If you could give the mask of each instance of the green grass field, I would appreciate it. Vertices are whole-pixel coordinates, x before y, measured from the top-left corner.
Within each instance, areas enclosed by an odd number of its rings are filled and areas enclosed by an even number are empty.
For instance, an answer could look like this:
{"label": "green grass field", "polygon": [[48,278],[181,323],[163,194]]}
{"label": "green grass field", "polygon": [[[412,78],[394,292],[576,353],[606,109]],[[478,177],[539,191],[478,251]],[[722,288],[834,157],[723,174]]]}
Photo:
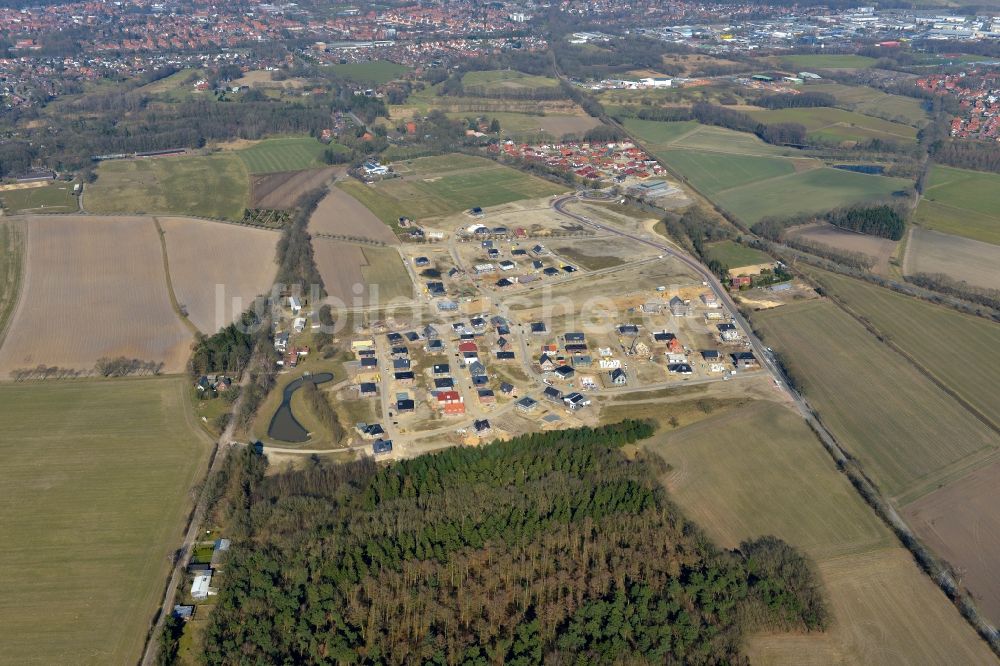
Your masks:
{"label": "green grass field", "polygon": [[906,190],[913,183],[903,179],[861,174],[833,168],[820,168],[737,187],[721,192],[713,198],[732,213],[752,224],[767,216],[789,216],[802,213],[816,213],[842,206],[890,198],[894,192]]}
{"label": "green grass field", "polygon": [[916,129],[911,126],[888,121],[839,108],[817,107],[813,108],[794,108],[748,112],[754,119],[767,123],[797,123],[806,127],[809,135],[825,140],[834,141],[863,141],[873,139],[889,140],[904,143],[914,143],[916,139]]}
{"label": "green grass field", "polygon": [[383,181],[371,187],[352,180],[337,184],[360,201],[387,224],[395,225],[399,217],[406,216],[416,219],[443,216],[464,211],[476,206],[487,207],[524,199],[543,197],[563,192],[565,188],[483,158],[460,155],[444,156],[418,159],[398,166],[404,173],[408,169],[406,177]]}
{"label": "green grass field", "polygon": [[26,213],[55,213],[76,212],[78,208],[77,198],[73,194],[73,183],[61,182],[50,183],[40,187],[27,188],[14,190],[0,191],[0,201],[5,212],[9,214]]}
{"label": "green grass field", "polygon": [[695,121],[665,122],[626,118],[622,121],[626,129],[640,138],[652,148],[660,147],[671,144],[684,135],[698,128],[699,124]]}
{"label": "green grass field", "polygon": [[364,247],[362,251],[368,264],[362,267],[361,271],[366,285],[378,285],[380,302],[398,299],[413,299],[413,284],[398,252],[392,248],[378,248]]}
{"label": "green grass field", "polygon": [[1000,245],[1000,175],[942,166],[934,164],[931,168],[921,203],[917,208],[916,221],[927,228]]}
{"label": "green grass field", "polygon": [[85,189],[84,202],[87,211],[94,213],[171,213],[237,220],[241,219],[249,196],[249,183],[247,170],[242,160],[234,153],[220,153],[207,156],[191,156],[113,161],[101,163],[97,171],[99,180]]}
{"label": "green grass field", "polygon": [[534,76],[514,70],[488,70],[484,71],[469,71],[462,78],[463,87],[469,90],[480,89],[489,94],[497,94],[506,91],[521,91],[533,89],[558,88],[559,84],[556,79],[543,76]]}
{"label": "green grass field", "polygon": [[876,59],[869,57],[851,54],[802,54],[796,55],[781,56],[777,58],[778,62],[784,66],[798,70],[825,69],[861,69],[868,68],[874,65]]}
{"label": "green grass field", "polygon": [[854,86],[837,83],[821,82],[823,83],[809,83],[803,88],[804,92],[823,92],[833,95],[839,104],[850,110],[918,127],[927,123],[928,116],[920,100],[900,95],[889,94],[867,86]]}
{"label": "green grass field", "polygon": [[295,171],[324,166],[322,156],[327,146],[310,137],[267,139],[249,148],[237,152],[250,174],[259,174]]}
{"label": "green grass field", "polygon": [[0,221],[0,345],[2,345],[6,331],[6,327],[18,299],[22,277],[24,253],[24,222]]}
{"label": "green grass field", "polygon": [[665,150],[657,152],[656,156],[662,159],[672,168],[684,176],[694,187],[707,196],[732,188],[791,174],[795,171],[794,162],[790,159],[686,150]]}
{"label": "green grass field", "polygon": [[189,416],[186,377],[116,380],[86,380],[0,385],[0,448],[4,463],[1,475],[6,500],[0,504],[3,545],[0,549],[0,586],[5,591],[0,616],[4,629],[2,661],[14,664],[122,664],[138,662],[146,633],[162,594],[173,549],[179,546],[190,500],[188,492],[204,469],[211,446]]}
{"label": "green grass field", "polygon": [[358,82],[368,82],[380,85],[399,78],[411,70],[408,67],[387,61],[373,61],[369,62],[352,63],[332,65],[328,68],[341,77]]}
{"label": "green grass field", "polygon": [[990,653],[949,602],[922,573],[840,473],[815,436],[796,413],[775,403],[755,402],[691,426],[660,434],[645,444],[673,467],[664,480],[673,501],[721,547],[736,547],[744,539],[773,534],[800,549],[815,562],[832,620],[827,631],[796,635],[767,634],[748,637],[746,650],[752,664],[945,663],[957,658],[964,663],[991,663]]}
{"label": "green grass field", "polygon": [[866,470],[884,491],[905,505],[971,468],[1000,445],[1000,438],[904,360],[831,302],[816,301],[758,312],[753,315],[754,324],[764,335],[764,340],[784,356],[810,402],[843,446],[861,462]]}
{"label": "green grass field", "polygon": [[710,244],[706,248],[706,252],[709,258],[719,261],[730,268],[735,268],[772,262],[772,258],[764,252],[728,240]]}
{"label": "green grass field", "polygon": [[853,312],[864,318],[940,380],[996,423],[1000,424],[1000,403],[995,390],[1000,384],[1000,364],[982,362],[1000,348],[1000,325],[981,318],[962,314],[951,309],[916,299],[864,282],[809,267],[806,272],[823,286],[825,290],[846,303]]}
{"label": "green grass field", "polygon": [[712,126],[700,125],[694,121],[674,122],[648,121],[632,119],[626,119],[623,125],[654,152],[671,148],[760,156],[786,156],[795,154],[795,150],[765,143],[754,135]]}

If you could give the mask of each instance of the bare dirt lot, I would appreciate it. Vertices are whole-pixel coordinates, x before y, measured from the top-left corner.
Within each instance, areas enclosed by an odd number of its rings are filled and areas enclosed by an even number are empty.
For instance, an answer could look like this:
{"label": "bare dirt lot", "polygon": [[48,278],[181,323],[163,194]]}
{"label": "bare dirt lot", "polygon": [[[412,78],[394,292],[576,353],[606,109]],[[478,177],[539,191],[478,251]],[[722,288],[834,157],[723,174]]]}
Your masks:
{"label": "bare dirt lot", "polygon": [[0,354],[0,377],[6,378],[12,370],[42,364],[89,371],[98,358],[122,356],[150,361],[163,361],[166,373],[183,371],[191,342],[191,333],[171,308],[159,238],[151,218],[131,217],[35,216],[28,219],[25,274],[22,295]]}
{"label": "bare dirt lot", "polygon": [[164,231],[172,284],[177,301],[187,311],[189,320],[203,333],[210,334],[234,321],[250,304],[255,296],[269,292],[276,272],[275,247],[280,235],[273,231],[187,218],[160,218],[159,222]]}
{"label": "bare dirt lot", "polygon": [[309,228],[312,233],[353,236],[370,239],[392,245],[398,244],[398,240],[392,230],[356,199],[340,188],[331,187],[326,197],[321,201],[310,219]]}
{"label": "bare dirt lot", "polygon": [[295,206],[297,199],[304,193],[310,190],[324,185],[344,171],[342,167],[328,167],[328,168],[276,173],[256,176],[251,176],[250,195],[250,206],[254,208],[275,209],[289,209]]}
{"label": "bare dirt lot", "polygon": [[1000,622],[1000,579],[996,574],[996,562],[1000,560],[1000,514],[995,510],[1000,504],[1000,463],[993,463],[949,484],[904,508],[904,515],[921,538],[938,554],[958,570],[962,582],[972,593],[980,609],[994,623]]}
{"label": "bare dirt lot", "polygon": [[904,264],[904,274],[911,275],[917,273],[942,273],[954,279],[964,281],[979,287],[996,288],[1000,283],[1000,246],[940,232],[914,227],[910,233]]}
{"label": "bare dirt lot", "polygon": [[815,223],[795,228],[789,232],[789,237],[799,240],[821,244],[836,249],[852,252],[858,252],[872,257],[875,261],[874,272],[881,274],[887,274],[889,267],[889,262],[896,250],[897,242],[891,240],[843,230],[825,223]]}

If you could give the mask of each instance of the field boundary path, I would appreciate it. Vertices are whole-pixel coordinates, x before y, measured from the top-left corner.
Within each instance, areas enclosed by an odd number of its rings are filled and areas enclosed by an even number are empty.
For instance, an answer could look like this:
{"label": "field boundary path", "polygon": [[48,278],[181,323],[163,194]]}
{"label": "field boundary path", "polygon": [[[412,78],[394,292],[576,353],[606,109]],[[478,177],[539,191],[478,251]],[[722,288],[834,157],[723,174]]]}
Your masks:
{"label": "field boundary path", "polygon": [[19,308],[26,288],[28,235],[30,231],[30,224],[23,220],[16,220],[8,223],[13,230],[15,226],[20,227],[20,232],[11,231],[12,234],[20,233],[20,239],[14,242],[20,242],[20,255],[18,271],[13,287],[15,291],[13,300],[7,309],[5,318],[0,321],[0,347],[2,347]]}

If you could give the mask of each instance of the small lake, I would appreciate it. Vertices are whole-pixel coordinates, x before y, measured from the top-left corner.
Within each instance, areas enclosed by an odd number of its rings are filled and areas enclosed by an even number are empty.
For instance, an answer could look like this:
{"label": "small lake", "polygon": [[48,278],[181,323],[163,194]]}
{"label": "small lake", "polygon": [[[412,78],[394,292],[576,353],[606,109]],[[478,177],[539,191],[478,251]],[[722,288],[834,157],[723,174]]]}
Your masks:
{"label": "small lake", "polygon": [[299,422],[295,417],[291,408],[292,395],[307,382],[315,384],[321,384],[331,381],[334,376],[330,373],[319,373],[314,375],[306,375],[293,381],[286,386],[283,391],[282,401],[278,409],[272,418],[268,430],[268,437],[280,441],[291,443],[299,443],[308,441],[309,433]]}
{"label": "small lake", "polygon": [[834,165],[834,168],[859,173],[871,175],[881,175],[884,173],[885,167],[881,165]]}

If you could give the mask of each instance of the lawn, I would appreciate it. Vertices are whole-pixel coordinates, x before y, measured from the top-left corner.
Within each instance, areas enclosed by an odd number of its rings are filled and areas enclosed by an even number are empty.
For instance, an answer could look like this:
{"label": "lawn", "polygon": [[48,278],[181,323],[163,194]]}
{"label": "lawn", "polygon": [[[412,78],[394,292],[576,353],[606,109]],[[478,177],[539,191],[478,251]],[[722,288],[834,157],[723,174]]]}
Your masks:
{"label": "lawn", "polygon": [[372,187],[353,181],[344,182],[338,185],[359,200],[384,222],[394,225],[401,216],[419,219],[443,216],[464,211],[476,206],[487,207],[524,199],[536,198],[564,192],[566,188],[485,159],[462,155],[415,159],[399,168],[411,171],[405,177],[382,181]]}
{"label": "lawn", "polygon": [[918,371],[830,301],[815,301],[753,313],[753,323],[763,334],[765,341],[783,355],[811,404],[844,447],[861,462],[867,472],[884,491],[902,504],[916,499],[975,466],[1000,445],[1000,438]]}
{"label": "lawn", "polygon": [[771,402],[755,402],[690,426],[658,435],[644,446],[658,454],[673,467],[664,480],[673,501],[721,547],[736,547],[744,539],[773,534],[800,549],[816,563],[833,620],[826,632],[794,635],[760,635],[750,637],[746,648],[752,663],[888,663],[880,656],[891,653],[900,662],[938,662],[989,663],[990,653],[949,602],[922,573],[840,473],[815,436],[796,413]]}
{"label": "lawn", "polygon": [[0,605],[0,621],[4,627],[3,661],[10,663],[42,663],[121,664],[138,662],[147,631],[162,594],[173,550],[179,545],[190,502],[189,490],[204,470],[211,446],[189,415],[186,377],[114,380],[86,380],[0,385],[0,452],[3,456],[4,501],[0,502],[0,522],[4,534],[0,551],[0,586],[4,591],[4,604]]}
{"label": "lawn", "polygon": [[708,258],[717,260],[730,268],[735,268],[772,262],[772,258],[764,252],[727,240],[708,245],[706,249]]}
{"label": "lawn", "polygon": [[888,118],[897,122],[919,127],[927,123],[928,117],[921,100],[900,95],[889,94],[867,86],[854,86],[837,83],[821,82],[823,83],[809,83],[803,88],[803,92],[824,92],[833,95],[839,104],[850,110],[882,118]]}
{"label": "lawn", "polygon": [[1000,244],[1000,175],[942,166],[935,164],[931,168],[921,203],[917,212],[917,220],[929,228],[948,233],[953,233],[978,240]]}
{"label": "lawn", "polygon": [[670,167],[682,175],[699,191],[708,196],[736,187],[791,174],[795,171],[795,163],[790,159],[686,150],[665,150],[655,154]]}
{"label": "lawn", "polygon": [[73,183],[59,181],[40,186],[0,191],[0,203],[7,214],[28,213],[61,213],[78,211],[77,197],[73,195]]}
{"label": "lawn", "polygon": [[264,140],[249,148],[238,151],[238,155],[243,161],[249,174],[261,174],[303,170],[324,165],[322,157],[328,146],[311,137],[296,137],[292,138],[280,138]]}
{"label": "lawn", "polygon": [[469,71],[462,78],[463,87],[471,94],[480,90],[485,94],[500,94],[506,91],[511,91],[517,94],[522,94],[530,90],[559,88],[558,80],[549,77],[529,75],[515,70],[488,70],[484,71]]}
{"label": "lawn", "polygon": [[862,174],[834,168],[819,168],[775,179],[758,182],[721,192],[713,198],[733,214],[752,224],[767,216],[790,216],[803,213],[816,213],[843,206],[877,200],[890,199],[894,192],[907,190],[913,183],[904,179]]}
{"label": "lawn", "polygon": [[387,61],[371,61],[367,62],[340,64],[328,67],[338,76],[358,82],[363,82],[381,85],[399,78],[409,72],[410,68],[399,64]]}
{"label": "lawn", "polygon": [[877,62],[875,58],[852,54],[801,54],[795,55],[782,56],[777,59],[782,65],[798,70],[823,69],[862,69],[871,67]]}
{"label": "lawn", "polygon": [[794,108],[748,112],[754,119],[767,123],[797,123],[803,125],[811,136],[834,141],[861,141],[873,139],[880,139],[913,144],[916,140],[916,129],[912,126],[889,121],[838,108],[822,107]]}
{"label": "lawn", "polygon": [[979,317],[965,315],[948,308],[903,295],[868,283],[809,267],[806,272],[821,284],[825,290],[846,303],[851,310],[864,318],[940,380],[996,423],[1000,424],[1000,402],[997,398],[996,387],[1000,386],[1000,364],[982,361],[1000,350],[1000,325]]}
{"label": "lawn", "polygon": [[97,171],[98,180],[85,189],[84,206],[91,213],[166,213],[235,220],[241,219],[249,198],[249,183],[247,170],[242,160],[233,152],[201,156],[169,157],[102,162]]}

